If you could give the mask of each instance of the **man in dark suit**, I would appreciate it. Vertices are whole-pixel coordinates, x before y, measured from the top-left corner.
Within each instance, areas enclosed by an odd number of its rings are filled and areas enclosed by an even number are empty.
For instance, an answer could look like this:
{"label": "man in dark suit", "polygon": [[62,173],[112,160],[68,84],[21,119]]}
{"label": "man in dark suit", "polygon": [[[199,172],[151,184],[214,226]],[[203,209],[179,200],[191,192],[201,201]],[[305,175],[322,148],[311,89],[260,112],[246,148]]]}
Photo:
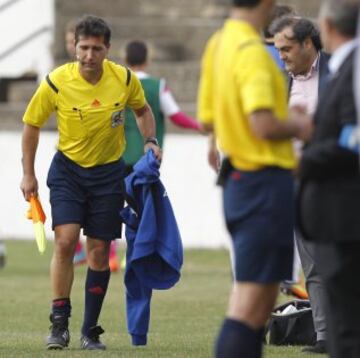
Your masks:
{"label": "man in dark suit", "polygon": [[360,272],[360,178],[359,155],[342,140],[345,131],[351,131],[356,125],[356,110],[354,101],[353,78],[354,55],[357,44],[355,40],[358,11],[358,5],[352,5],[346,0],[323,0],[320,13],[321,35],[325,49],[333,54],[329,62],[330,78],[320,99],[315,116],[315,131],[311,141],[304,151],[300,165],[301,186],[299,196],[299,217],[300,227],[305,238],[315,241],[315,259],[325,288],[327,329],[328,333],[328,347],[331,358],[360,358],[360,287],[356,281]]}
{"label": "man in dark suit", "polygon": [[[320,94],[324,89],[324,85],[329,72],[328,67],[329,55],[322,51],[322,47],[319,31],[317,27],[311,20],[294,16],[284,16],[274,21],[270,28],[270,30],[274,36],[275,48],[279,51],[280,57],[285,62],[285,68],[289,76],[289,106],[302,106],[309,115],[313,116],[318,102],[318,98]],[[314,243],[305,240],[296,231],[296,246],[298,250],[306,281],[306,286],[311,304],[314,326],[316,333],[316,343],[312,346],[303,348],[303,352],[320,353],[326,353],[326,342],[327,338],[326,331],[324,295],[324,288],[317,268],[315,264],[315,248]],[[297,155],[301,156],[303,142],[297,141],[295,143]]]}

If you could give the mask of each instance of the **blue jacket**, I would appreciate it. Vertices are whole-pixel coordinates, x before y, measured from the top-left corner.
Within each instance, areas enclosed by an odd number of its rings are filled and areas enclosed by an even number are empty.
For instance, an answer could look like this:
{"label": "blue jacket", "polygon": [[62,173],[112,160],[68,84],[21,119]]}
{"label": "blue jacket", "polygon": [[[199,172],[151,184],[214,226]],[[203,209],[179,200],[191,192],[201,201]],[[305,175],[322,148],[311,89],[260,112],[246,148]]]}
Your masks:
{"label": "blue jacket", "polygon": [[152,289],[168,289],[177,283],[180,278],[180,271],[183,261],[183,251],[181,239],[174,214],[166,191],[159,178],[159,163],[152,151],[148,151],[138,162],[134,167],[134,172],[125,179],[127,207],[122,210],[120,214],[126,226],[127,251],[126,256],[127,260],[124,279],[126,288],[127,322],[128,330],[132,337],[132,344],[137,345],[145,345],[147,341],[147,335],[149,324]]}

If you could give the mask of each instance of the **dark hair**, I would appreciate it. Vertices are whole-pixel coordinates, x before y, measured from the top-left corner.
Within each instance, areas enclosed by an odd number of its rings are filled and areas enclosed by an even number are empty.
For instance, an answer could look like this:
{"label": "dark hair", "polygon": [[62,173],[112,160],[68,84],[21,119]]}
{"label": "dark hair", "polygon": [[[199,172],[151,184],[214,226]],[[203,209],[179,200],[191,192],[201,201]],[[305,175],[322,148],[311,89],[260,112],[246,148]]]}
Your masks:
{"label": "dark hair", "polygon": [[293,40],[298,42],[301,44],[308,38],[310,38],[316,50],[318,51],[322,49],[322,47],[319,30],[315,24],[309,19],[290,16],[286,16],[278,19],[274,21],[271,25],[269,30],[272,35],[275,35],[283,30],[288,27],[292,28],[293,33],[293,37],[289,38],[289,40]]}
{"label": "dark hair", "polygon": [[282,17],[287,16],[295,16],[296,12],[293,7],[286,5],[276,5],[272,13],[270,18],[269,25],[263,30],[265,38],[267,39],[272,38],[272,35],[269,29],[272,23],[276,20]]}
{"label": "dark hair", "polygon": [[128,65],[132,66],[136,65],[140,65],[144,64],[147,60],[148,51],[147,47],[145,43],[141,41],[132,41],[127,44],[125,51],[125,59]]}
{"label": "dark hair", "polygon": [[261,2],[261,0],[232,0],[233,6],[238,7],[245,7],[252,8],[258,6]]}
{"label": "dark hair", "polygon": [[90,15],[87,15],[82,18],[79,21],[76,25],[75,30],[75,43],[79,42],[79,37],[82,36],[89,37],[87,36],[99,37],[103,37],[105,46],[108,46],[110,44],[111,32],[110,28],[104,20],[98,17]]}

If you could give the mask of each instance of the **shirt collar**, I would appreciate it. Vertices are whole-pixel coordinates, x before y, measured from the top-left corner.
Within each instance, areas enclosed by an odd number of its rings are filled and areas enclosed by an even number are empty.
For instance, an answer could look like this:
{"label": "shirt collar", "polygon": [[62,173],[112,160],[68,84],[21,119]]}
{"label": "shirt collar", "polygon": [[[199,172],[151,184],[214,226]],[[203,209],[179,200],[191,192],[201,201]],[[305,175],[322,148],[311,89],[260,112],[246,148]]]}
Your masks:
{"label": "shirt collar", "polygon": [[139,79],[142,79],[150,77],[148,76],[150,75],[143,71],[135,71],[135,73]]}
{"label": "shirt collar", "polygon": [[342,65],[355,47],[359,44],[359,40],[358,39],[354,39],[347,42],[338,48],[332,55],[329,61],[329,69],[331,74],[333,74],[337,73]]}
{"label": "shirt collar", "polygon": [[295,80],[305,81],[311,78],[319,71],[320,58],[320,54],[319,52],[311,67],[308,73],[304,75],[295,75],[291,73],[292,78]]}

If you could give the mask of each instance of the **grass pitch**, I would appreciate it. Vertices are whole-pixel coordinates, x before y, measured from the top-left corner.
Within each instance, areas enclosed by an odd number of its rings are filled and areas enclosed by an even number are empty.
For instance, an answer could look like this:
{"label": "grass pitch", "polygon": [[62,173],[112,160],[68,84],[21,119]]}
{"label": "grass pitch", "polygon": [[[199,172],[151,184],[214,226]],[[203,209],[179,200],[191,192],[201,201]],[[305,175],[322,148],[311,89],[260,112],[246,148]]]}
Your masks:
{"label": "grass pitch", "polygon": [[[231,281],[228,253],[223,250],[189,250],[185,252],[185,261],[181,280],[173,289],[166,291],[155,291],[152,300],[151,320],[147,346],[139,348],[132,347],[126,327],[123,276],[121,272],[112,275],[108,291],[99,322],[106,332],[102,337],[108,348],[105,352],[86,352],[79,349],[80,328],[83,312],[83,289],[86,270],[85,266],[76,268],[72,296],[72,314],[70,326],[71,338],[69,349],[62,351],[45,351],[44,340],[48,332],[51,295],[48,271],[52,247],[49,243],[46,253],[42,256],[38,254],[35,242],[21,241],[7,241],[7,266],[0,271],[0,357],[88,357],[98,355],[105,357],[197,357],[212,357],[213,342],[225,312]],[[266,347],[264,357],[269,358],[314,357],[301,353],[300,347]]]}

